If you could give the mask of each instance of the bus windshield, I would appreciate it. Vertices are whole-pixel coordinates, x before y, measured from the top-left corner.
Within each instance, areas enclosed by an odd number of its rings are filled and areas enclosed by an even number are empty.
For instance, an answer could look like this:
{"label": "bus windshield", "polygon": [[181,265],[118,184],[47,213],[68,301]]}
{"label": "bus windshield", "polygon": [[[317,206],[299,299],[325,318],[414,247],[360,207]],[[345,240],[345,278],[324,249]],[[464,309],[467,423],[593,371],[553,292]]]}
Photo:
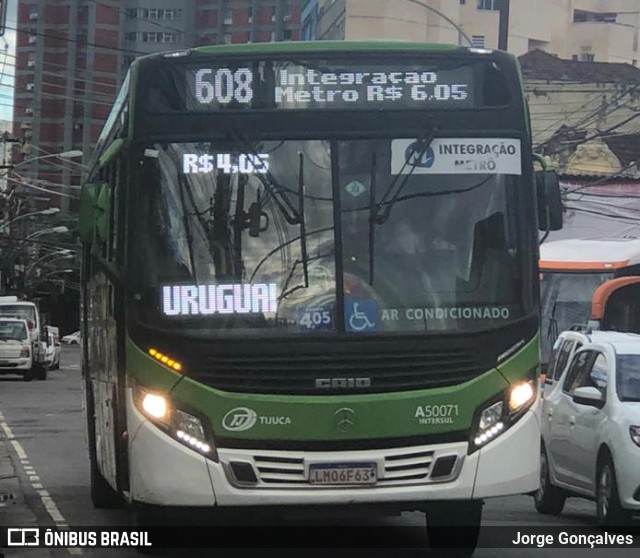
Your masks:
{"label": "bus windshield", "polygon": [[586,325],[589,320],[591,313],[592,297],[596,289],[603,283],[615,277],[613,272],[602,273],[598,272],[577,273],[545,272],[541,275],[542,354],[543,362],[547,362],[550,350],[560,332],[568,330],[574,325]]}
{"label": "bus windshield", "polygon": [[[506,163],[496,170],[464,167],[441,170],[433,160],[442,145],[466,140],[438,140],[409,156],[416,139],[396,138],[345,140],[307,139],[251,140],[239,136],[233,140],[198,143],[158,143],[145,146],[138,183],[131,248],[136,318],[151,326],[189,331],[193,334],[259,332],[315,333],[438,332],[487,330],[523,317],[523,278],[525,274],[516,205],[522,177]],[[472,139],[468,145],[477,146],[482,140]],[[503,144],[515,144],[518,140],[501,140]]]}

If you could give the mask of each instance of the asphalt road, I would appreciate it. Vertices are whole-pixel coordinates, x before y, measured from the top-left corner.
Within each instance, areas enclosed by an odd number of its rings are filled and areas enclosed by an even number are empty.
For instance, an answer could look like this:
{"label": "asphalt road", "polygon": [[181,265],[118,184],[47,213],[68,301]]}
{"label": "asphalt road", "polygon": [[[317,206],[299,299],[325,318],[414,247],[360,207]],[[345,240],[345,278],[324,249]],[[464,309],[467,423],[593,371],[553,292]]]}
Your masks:
{"label": "asphalt road", "polygon": [[[0,376],[0,415],[19,445],[20,451],[11,446],[26,505],[40,527],[63,523],[72,527],[91,526],[130,526],[131,516],[128,510],[97,510],[92,507],[89,495],[89,472],[82,406],[78,347],[64,347],[62,353],[60,371],[50,371],[47,381],[24,382],[17,377]],[[570,499],[562,516],[549,517],[536,514],[531,497],[519,496],[490,500],[484,508],[483,525],[491,527],[546,526],[594,526],[594,505],[589,501]],[[318,549],[311,535],[304,551],[294,549],[278,550],[278,556],[371,556],[373,552],[358,530],[358,539],[340,541],[335,549]],[[585,548],[479,548],[474,555],[478,558],[501,557],[569,558],[583,556]],[[139,556],[134,549],[76,549],[5,551],[6,557],[65,557],[73,555],[101,558]],[[424,528],[425,519],[421,513],[408,513],[396,518],[378,518],[367,524],[371,530],[383,527],[392,540],[397,530],[397,540],[390,546],[402,546],[406,527]],[[200,551],[189,553],[172,550],[164,551],[163,556],[262,556],[275,554],[273,549],[238,550],[234,549],[220,549],[216,551]],[[610,558],[611,553],[624,558],[638,555],[638,549],[619,549],[596,548],[586,550],[591,558]],[[397,557],[424,556],[425,550],[396,548],[383,553]],[[343,518],[346,524],[358,525],[359,518]],[[426,539],[418,536],[414,546],[420,546]],[[11,515],[0,515],[0,526],[4,517],[11,521]],[[311,520],[310,525],[324,520],[320,517]],[[215,542],[215,530],[210,537]]]}

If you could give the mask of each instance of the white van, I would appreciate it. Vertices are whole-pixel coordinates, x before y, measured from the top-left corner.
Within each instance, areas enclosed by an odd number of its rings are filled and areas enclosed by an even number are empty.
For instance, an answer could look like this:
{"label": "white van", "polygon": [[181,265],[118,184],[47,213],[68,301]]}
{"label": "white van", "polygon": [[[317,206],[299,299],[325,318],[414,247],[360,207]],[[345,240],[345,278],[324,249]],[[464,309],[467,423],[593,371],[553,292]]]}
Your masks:
{"label": "white van", "polygon": [[46,379],[46,374],[45,349],[43,341],[41,318],[37,307],[35,303],[29,301],[21,300],[16,296],[2,296],[0,299],[0,317],[8,317],[22,319],[26,321],[29,328],[32,345],[34,376],[39,379]]}
{"label": "white van", "polygon": [[51,370],[58,370],[60,365],[61,342],[60,341],[59,328],[57,327],[47,325],[45,328],[46,360],[47,368]]}
{"label": "white van", "polygon": [[32,379],[33,362],[32,355],[32,344],[27,322],[23,319],[13,318],[6,318],[0,317],[0,374],[18,374],[23,376],[24,380],[28,381]]}

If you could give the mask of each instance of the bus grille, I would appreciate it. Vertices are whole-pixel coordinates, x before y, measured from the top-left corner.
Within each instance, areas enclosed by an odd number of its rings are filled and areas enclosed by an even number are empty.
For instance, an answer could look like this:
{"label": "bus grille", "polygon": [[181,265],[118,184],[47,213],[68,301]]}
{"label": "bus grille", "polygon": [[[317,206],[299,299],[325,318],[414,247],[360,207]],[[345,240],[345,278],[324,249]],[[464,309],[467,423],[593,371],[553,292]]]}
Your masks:
{"label": "bus grille", "polygon": [[[225,450],[221,449],[221,456],[225,462],[232,463],[237,460],[251,464],[256,472],[257,483],[252,488],[290,488],[303,486],[315,489],[324,487],[308,483],[308,466],[317,461],[313,453],[278,451]],[[410,447],[363,452],[358,455],[357,461],[369,461],[377,463],[379,477],[376,486],[394,486],[408,484],[429,482],[429,476],[435,455],[434,448],[429,446]],[[336,462],[355,460],[352,454],[349,459],[339,454],[334,458]],[[322,462],[327,462],[329,454],[322,454]]]}
{"label": "bus grille", "polygon": [[[374,393],[444,387],[465,382],[490,369],[493,364],[486,362],[480,362],[470,349],[443,349],[408,353],[404,352],[329,354],[304,354],[240,356],[221,356],[211,357],[193,367],[190,375],[195,379],[216,389],[233,392],[276,394],[311,394]],[[329,379],[330,387],[315,387],[318,379]],[[370,385],[363,386],[359,378],[370,379]]]}

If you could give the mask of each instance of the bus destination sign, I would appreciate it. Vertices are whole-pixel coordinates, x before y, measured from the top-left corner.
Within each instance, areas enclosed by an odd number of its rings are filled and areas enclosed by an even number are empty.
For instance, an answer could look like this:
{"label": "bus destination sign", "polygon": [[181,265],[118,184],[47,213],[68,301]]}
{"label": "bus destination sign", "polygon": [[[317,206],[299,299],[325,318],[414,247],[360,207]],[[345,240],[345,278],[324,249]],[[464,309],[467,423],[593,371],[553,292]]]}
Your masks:
{"label": "bus destination sign", "polygon": [[188,102],[189,108],[199,110],[283,109],[288,110],[313,109],[416,109],[429,107],[454,108],[469,108],[477,105],[473,65],[463,65],[447,68],[426,68],[415,64],[359,69],[348,66],[333,67],[316,64],[312,66],[300,63],[274,63],[262,62],[252,65],[209,65],[187,69],[188,90],[193,94]]}

